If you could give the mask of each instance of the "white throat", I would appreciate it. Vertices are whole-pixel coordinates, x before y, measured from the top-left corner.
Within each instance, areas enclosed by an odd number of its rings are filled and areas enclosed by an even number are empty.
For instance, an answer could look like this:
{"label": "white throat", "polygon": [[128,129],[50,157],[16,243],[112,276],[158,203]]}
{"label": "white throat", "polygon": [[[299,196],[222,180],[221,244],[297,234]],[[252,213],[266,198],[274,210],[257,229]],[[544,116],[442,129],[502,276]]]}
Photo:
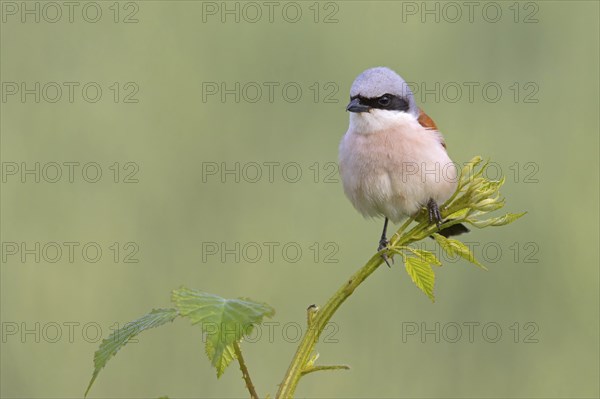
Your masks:
{"label": "white throat", "polygon": [[411,114],[407,112],[395,111],[376,109],[372,109],[368,112],[358,113],[351,113],[350,115],[349,132],[366,135],[393,128],[398,128],[404,126],[414,126],[415,123],[418,123],[417,119]]}

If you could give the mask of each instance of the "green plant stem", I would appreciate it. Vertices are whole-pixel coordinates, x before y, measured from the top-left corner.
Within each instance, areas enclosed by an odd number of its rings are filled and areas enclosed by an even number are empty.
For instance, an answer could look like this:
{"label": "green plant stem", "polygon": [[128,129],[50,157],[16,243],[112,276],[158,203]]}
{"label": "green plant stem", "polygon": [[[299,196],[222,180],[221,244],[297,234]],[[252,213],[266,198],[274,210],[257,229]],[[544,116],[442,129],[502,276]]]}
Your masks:
{"label": "green plant stem", "polygon": [[390,241],[390,246],[392,246],[406,229],[415,219],[417,215],[413,215],[404,222],[398,230],[392,237]]}
{"label": "green plant stem", "polygon": [[304,375],[314,372],[318,371],[331,370],[349,370],[350,368],[349,366],[345,365],[326,365],[324,366],[314,366],[306,368],[305,369],[302,373]]}
{"label": "green plant stem", "polygon": [[367,277],[373,273],[383,263],[383,258],[377,253],[359,270],[342,285],[326,304],[314,317],[302,340],[282,382],[276,395],[276,399],[292,398],[294,394],[296,387],[303,373],[319,337],[325,326],[339,307]]}
{"label": "green plant stem", "polygon": [[[362,267],[349,278],[314,316],[298,348],[276,395],[276,399],[285,399],[292,398],[300,378],[315,366],[307,367],[311,355],[320,335],[329,321],[337,310],[362,282],[368,277],[383,263],[383,259],[380,253],[377,253]],[[399,238],[393,245],[405,245],[413,241],[410,234],[408,233]],[[404,225],[401,229],[405,229],[408,225]],[[428,223],[421,223],[425,225]]]}
{"label": "green plant stem", "polygon": [[234,342],[234,351],[236,355],[237,359],[239,363],[240,369],[247,388],[250,394],[251,399],[260,399],[256,391],[251,379],[240,348],[239,342]]}

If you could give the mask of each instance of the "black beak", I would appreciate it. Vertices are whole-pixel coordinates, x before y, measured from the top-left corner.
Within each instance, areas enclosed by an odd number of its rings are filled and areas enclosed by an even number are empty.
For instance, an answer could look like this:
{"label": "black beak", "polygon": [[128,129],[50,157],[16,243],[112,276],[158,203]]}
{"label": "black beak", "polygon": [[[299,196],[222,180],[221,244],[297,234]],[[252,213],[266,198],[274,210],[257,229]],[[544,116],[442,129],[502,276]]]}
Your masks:
{"label": "black beak", "polygon": [[364,112],[368,112],[371,108],[367,105],[361,104],[359,98],[355,98],[351,100],[346,109],[347,111],[352,112],[359,113]]}

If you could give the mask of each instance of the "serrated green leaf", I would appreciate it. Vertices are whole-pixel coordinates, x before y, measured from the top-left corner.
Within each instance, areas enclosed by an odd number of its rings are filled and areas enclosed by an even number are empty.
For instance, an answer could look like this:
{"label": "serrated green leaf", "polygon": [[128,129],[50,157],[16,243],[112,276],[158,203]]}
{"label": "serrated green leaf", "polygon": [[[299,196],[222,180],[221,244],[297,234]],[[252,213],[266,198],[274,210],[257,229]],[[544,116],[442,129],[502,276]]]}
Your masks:
{"label": "serrated green leaf", "polygon": [[133,338],[141,332],[151,328],[157,327],[173,321],[179,315],[176,309],[153,309],[151,312],[117,330],[110,334],[108,338],[102,341],[99,348],[94,355],[94,369],[92,377],[86,390],[84,396],[86,396],[97,377],[100,371],[106,364],[110,358],[114,356],[117,352]]}
{"label": "serrated green leaf", "polygon": [[431,252],[426,250],[419,249],[410,247],[403,247],[408,250],[414,254],[421,260],[431,265],[440,266],[442,265],[438,258]]}
{"label": "serrated green leaf", "polygon": [[466,222],[478,228],[484,228],[489,226],[501,217],[496,217],[494,218],[486,219],[486,220],[466,219]]}
{"label": "serrated green leaf", "polygon": [[522,212],[524,213],[515,214],[509,213],[498,218],[495,218],[494,222],[490,225],[495,226],[500,226],[509,224],[513,222],[526,214],[526,212]]}
{"label": "serrated green leaf", "polygon": [[495,192],[499,190],[504,184],[506,180],[506,176],[502,176],[499,180],[485,180],[481,185],[479,189],[482,191],[488,191]]}
{"label": "serrated green leaf", "polygon": [[464,218],[468,214],[471,209],[469,208],[464,208],[457,211],[456,211],[449,215],[444,218],[446,219],[460,219]]}
{"label": "serrated green leaf", "polygon": [[482,158],[480,156],[476,156],[473,158],[462,168],[460,177],[461,181],[462,182],[466,182],[473,178],[474,177],[474,173],[473,173],[476,166],[480,164],[482,162]]}
{"label": "serrated green leaf", "polygon": [[504,199],[496,197],[494,198],[488,198],[484,199],[473,205],[473,209],[480,211],[484,213],[492,212],[501,208],[505,205]]}
{"label": "serrated green leaf", "polygon": [[172,292],[172,300],[181,315],[190,319],[193,324],[201,323],[206,340],[206,352],[213,366],[217,371],[217,377],[221,376],[229,364],[235,357],[233,344],[240,341],[244,336],[250,334],[254,325],[261,323],[264,317],[272,317],[276,311],[267,304],[255,302],[245,298],[235,299],[227,299],[214,295],[186,288],[180,288]]}
{"label": "serrated green leaf", "polygon": [[214,342],[207,337],[205,351],[208,357],[211,361],[211,365],[217,370],[217,378],[220,378],[223,374],[225,370],[228,366],[236,357],[235,351],[233,345],[233,343],[228,345],[221,349],[220,355],[216,352],[220,348],[216,348]]}
{"label": "serrated green leaf", "polygon": [[454,239],[450,239],[436,233],[432,235],[436,241],[448,255],[452,256],[457,255],[467,260],[477,266],[487,271],[487,268],[481,264],[475,259],[474,255],[466,245],[460,241]]}
{"label": "serrated green leaf", "polygon": [[433,292],[434,288],[434,282],[435,276],[431,265],[420,258],[414,257],[407,257],[405,260],[405,267],[407,272],[416,286],[420,289],[434,302],[434,296]]}
{"label": "serrated green leaf", "polygon": [[513,222],[526,214],[526,212],[515,214],[509,213],[505,215],[484,220],[479,220],[469,219],[465,220],[470,224],[478,228],[482,228],[490,226],[500,226],[512,223]]}

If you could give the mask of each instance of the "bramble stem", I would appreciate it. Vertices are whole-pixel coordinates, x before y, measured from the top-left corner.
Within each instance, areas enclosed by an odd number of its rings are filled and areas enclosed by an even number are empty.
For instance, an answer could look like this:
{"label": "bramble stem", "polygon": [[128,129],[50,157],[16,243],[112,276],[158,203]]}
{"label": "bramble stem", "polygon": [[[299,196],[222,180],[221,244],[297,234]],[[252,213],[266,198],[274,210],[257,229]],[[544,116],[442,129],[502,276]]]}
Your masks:
{"label": "bramble stem", "polygon": [[260,399],[256,391],[251,379],[246,365],[238,342],[234,342],[234,350],[239,363],[240,369],[247,388],[250,394],[251,399]]}
{"label": "bramble stem", "polygon": [[333,370],[349,370],[350,368],[349,366],[345,365],[326,365],[324,366],[314,366],[305,368],[305,369],[302,374],[305,375],[314,372],[318,371]]}
{"label": "bramble stem", "polygon": [[[276,395],[276,399],[285,399],[292,398],[299,381],[301,377],[311,371],[316,366],[308,366],[308,362],[320,335],[333,315],[341,305],[367,277],[368,277],[384,262],[381,253],[377,253],[361,268],[350,277],[312,318],[312,322],[304,335],[284,378]],[[394,246],[405,245],[415,241],[411,234],[405,234],[394,243]],[[426,225],[429,223],[425,221],[417,226]],[[403,231],[409,225],[407,224],[401,227]]]}
{"label": "bramble stem", "polygon": [[276,395],[277,399],[292,398],[298,383],[305,370],[307,364],[319,337],[328,322],[339,307],[367,277],[373,273],[383,263],[383,258],[377,253],[359,270],[347,281],[343,284],[320,311],[315,315],[310,327],[307,330],[302,340]]}

